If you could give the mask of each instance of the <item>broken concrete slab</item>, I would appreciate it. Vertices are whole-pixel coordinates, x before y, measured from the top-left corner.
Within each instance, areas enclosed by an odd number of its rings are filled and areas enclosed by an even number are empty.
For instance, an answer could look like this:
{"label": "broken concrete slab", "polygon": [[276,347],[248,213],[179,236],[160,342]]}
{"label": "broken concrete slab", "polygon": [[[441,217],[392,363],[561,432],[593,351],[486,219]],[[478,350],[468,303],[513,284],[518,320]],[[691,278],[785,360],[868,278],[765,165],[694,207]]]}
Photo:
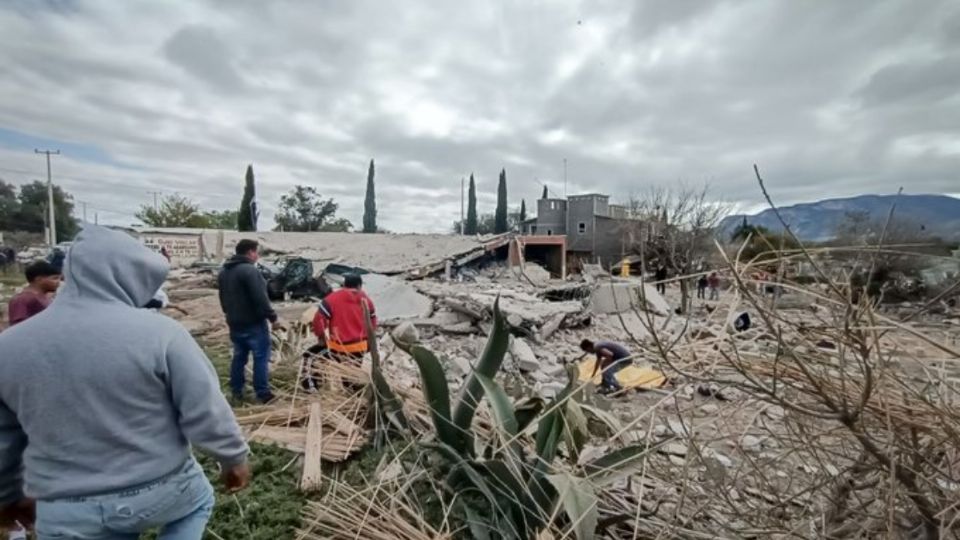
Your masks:
{"label": "broken concrete slab", "polygon": [[394,328],[390,335],[397,342],[404,344],[416,344],[420,342],[420,336],[416,327],[413,323],[406,321]]}
{"label": "broken concrete slab", "polygon": [[524,339],[511,336],[509,350],[515,364],[522,372],[535,372],[540,370],[541,363],[536,356],[533,350],[530,346]]}
{"label": "broken concrete slab", "polygon": [[669,305],[653,287],[645,283],[618,281],[612,281],[597,286],[590,298],[589,309],[594,313],[620,313],[637,309],[649,310],[661,315],[667,315],[670,311]]}
{"label": "broken concrete slab", "polygon": [[376,308],[378,318],[382,321],[388,321],[402,319],[425,318],[430,316],[433,310],[433,300],[421,294],[411,285],[400,279],[379,274],[364,274],[363,279],[363,288],[373,301]]}

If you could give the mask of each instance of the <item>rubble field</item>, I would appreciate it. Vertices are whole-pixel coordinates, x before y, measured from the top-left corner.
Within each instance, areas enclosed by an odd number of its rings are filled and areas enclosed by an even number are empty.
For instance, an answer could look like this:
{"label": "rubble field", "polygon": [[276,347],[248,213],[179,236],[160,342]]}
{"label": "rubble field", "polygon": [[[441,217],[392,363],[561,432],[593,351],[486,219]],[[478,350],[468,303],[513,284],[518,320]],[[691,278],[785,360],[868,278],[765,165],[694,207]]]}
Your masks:
{"label": "rubble field", "polygon": [[[284,399],[270,406],[237,408],[237,416],[252,440],[276,444],[304,455],[302,489],[308,499],[299,538],[450,538],[483,536],[473,527],[479,518],[458,516],[458,506],[442,495],[410,495],[433,467],[384,441],[383,432],[404,432],[430,447],[435,401],[425,383],[416,346],[434,353],[454,400],[463,395],[495,341],[501,316],[509,333],[495,379],[518,413],[538,399],[556,407],[573,400],[584,418],[586,438],[559,443],[553,475],[569,475],[580,488],[596,479],[587,473],[604,455],[640,448],[625,471],[577,501],[593,501],[579,514],[565,500],[537,530],[537,538],[583,537],[587,522],[597,537],[614,538],[938,538],[958,535],[960,488],[960,312],[939,302],[936,316],[922,304],[877,307],[850,303],[850,293],[835,283],[787,286],[777,298],[758,294],[747,267],[728,267],[720,301],[693,300],[687,313],[677,314],[681,288],[670,282],[664,296],[638,278],[615,278],[595,269],[562,281],[530,262],[521,270],[499,265],[410,280],[410,274],[363,276],[380,316],[376,367],[367,359],[361,368],[325,361],[313,368],[326,382],[317,394],[305,394],[295,383],[279,389]],[[211,272],[180,268],[172,272],[166,290],[186,315],[172,313],[202,342],[228,343]],[[577,367],[583,356],[578,344],[583,339],[619,341],[632,351],[634,365],[663,375],[656,385],[645,385],[605,397]],[[276,337],[274,370],[287,369],[302,376],[300,353],[315,340],[308,331],[312,302],[286,302],[275,305],[289,329]],[[485,383],[473,429],[477,447],[504,451],[498,410]],[[337,479],[341,465],[385,443],[388,449],[365,486]],[[392,431],[378,388],[380,372],[407,424]],[[531,453],[540,416],[516,441]],[[744,312],[750,316],[751,328],[738,332],[732,322]],[[441,519],[430,515],[428,499],[441,506]],[[399,536],[383,536],[384,527],[398,527]],[[349,509],[358,505],[368,511],[357,518]]]}

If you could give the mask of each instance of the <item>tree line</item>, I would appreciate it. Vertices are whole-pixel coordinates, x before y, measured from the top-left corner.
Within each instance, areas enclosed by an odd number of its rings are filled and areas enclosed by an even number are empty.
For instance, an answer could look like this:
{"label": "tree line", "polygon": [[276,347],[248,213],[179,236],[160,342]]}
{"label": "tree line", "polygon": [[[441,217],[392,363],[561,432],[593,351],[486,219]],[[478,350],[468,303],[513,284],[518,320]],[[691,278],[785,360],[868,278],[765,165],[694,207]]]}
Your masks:
{"label": "tree line", "polygon": [[521,200],[521,204],[518,211],[510,212],[508,204],[506,170],[502,169],[499,175],[497,190],[497,203],[493,213],[478,215],[476,183],[474,175],[470,174],[468,188],[466,215],[463,221],[458,220],[454,222],[452,229],[455,234],[474,235],[499,234],[519,229],[527,217],[525,200]]}

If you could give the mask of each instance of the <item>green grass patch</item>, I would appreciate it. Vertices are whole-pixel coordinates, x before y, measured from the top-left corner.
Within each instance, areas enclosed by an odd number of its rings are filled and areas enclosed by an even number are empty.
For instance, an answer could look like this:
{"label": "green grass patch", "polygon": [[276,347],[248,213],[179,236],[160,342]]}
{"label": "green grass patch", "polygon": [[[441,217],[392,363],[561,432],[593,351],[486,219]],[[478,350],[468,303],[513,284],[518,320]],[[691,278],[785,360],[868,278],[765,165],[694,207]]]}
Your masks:
{"label": "green grass patch", "polygon": [[[305,501],[297,487],[300,470],[297,454],[272,446],[252,444],[250,460],[253,473],[251,484],[247,489],[235,494],[227,494],[220,483],[218,466],[213,459],[201,454],[196,455],[216,492],[216,504],[204,536],[205,540],[232,539],[271,540],[293,537],[293,532],[300,523],[300,513]],[[156,540],[156,531],[143,535],[144,540]]]}

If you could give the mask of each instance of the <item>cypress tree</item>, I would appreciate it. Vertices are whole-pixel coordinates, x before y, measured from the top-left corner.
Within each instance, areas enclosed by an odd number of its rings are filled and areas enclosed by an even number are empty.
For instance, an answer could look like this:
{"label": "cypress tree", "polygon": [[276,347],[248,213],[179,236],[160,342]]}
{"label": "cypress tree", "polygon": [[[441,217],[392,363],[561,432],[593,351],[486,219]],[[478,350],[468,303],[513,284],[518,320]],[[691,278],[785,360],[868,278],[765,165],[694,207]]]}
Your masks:
{"label": "cypress tree", "polygon": [[497,204],[495,212],[494,234],[498,234],[508,232],[509,228],[508,223],[507,196],[507,191],[505,169],[502,169],[500,174],[497,195]]}
{"label": "cypress tree", "polygon": [[520,210],[519,219],[521,223],[525,221],[526,219],[526,212],[525,199],[521,199],[521,206]]}
{"label": "cypress tree", "polygon": [[255,206],[255,179],[251,163],[246,170],[244,191],[237,218],[237,229],[242,232],[253,231],[257,231],[257,218]]}
{"label": "cypress tree", "polygon": [[377,232],[376,216],[377,214],[375,198],[375,188],[374,181],[375,171],[374,160],[371,159],[369,166],[364,207],[363,224],[363,233],[373,233]]}
{"label": "cypress tree", "polygon": [[475,182],[473,174],[471,174],[469,182],[468,197],[468,204],[466,220],[464,231],[464,235],[476,235],[478,226],[476,190]]}

